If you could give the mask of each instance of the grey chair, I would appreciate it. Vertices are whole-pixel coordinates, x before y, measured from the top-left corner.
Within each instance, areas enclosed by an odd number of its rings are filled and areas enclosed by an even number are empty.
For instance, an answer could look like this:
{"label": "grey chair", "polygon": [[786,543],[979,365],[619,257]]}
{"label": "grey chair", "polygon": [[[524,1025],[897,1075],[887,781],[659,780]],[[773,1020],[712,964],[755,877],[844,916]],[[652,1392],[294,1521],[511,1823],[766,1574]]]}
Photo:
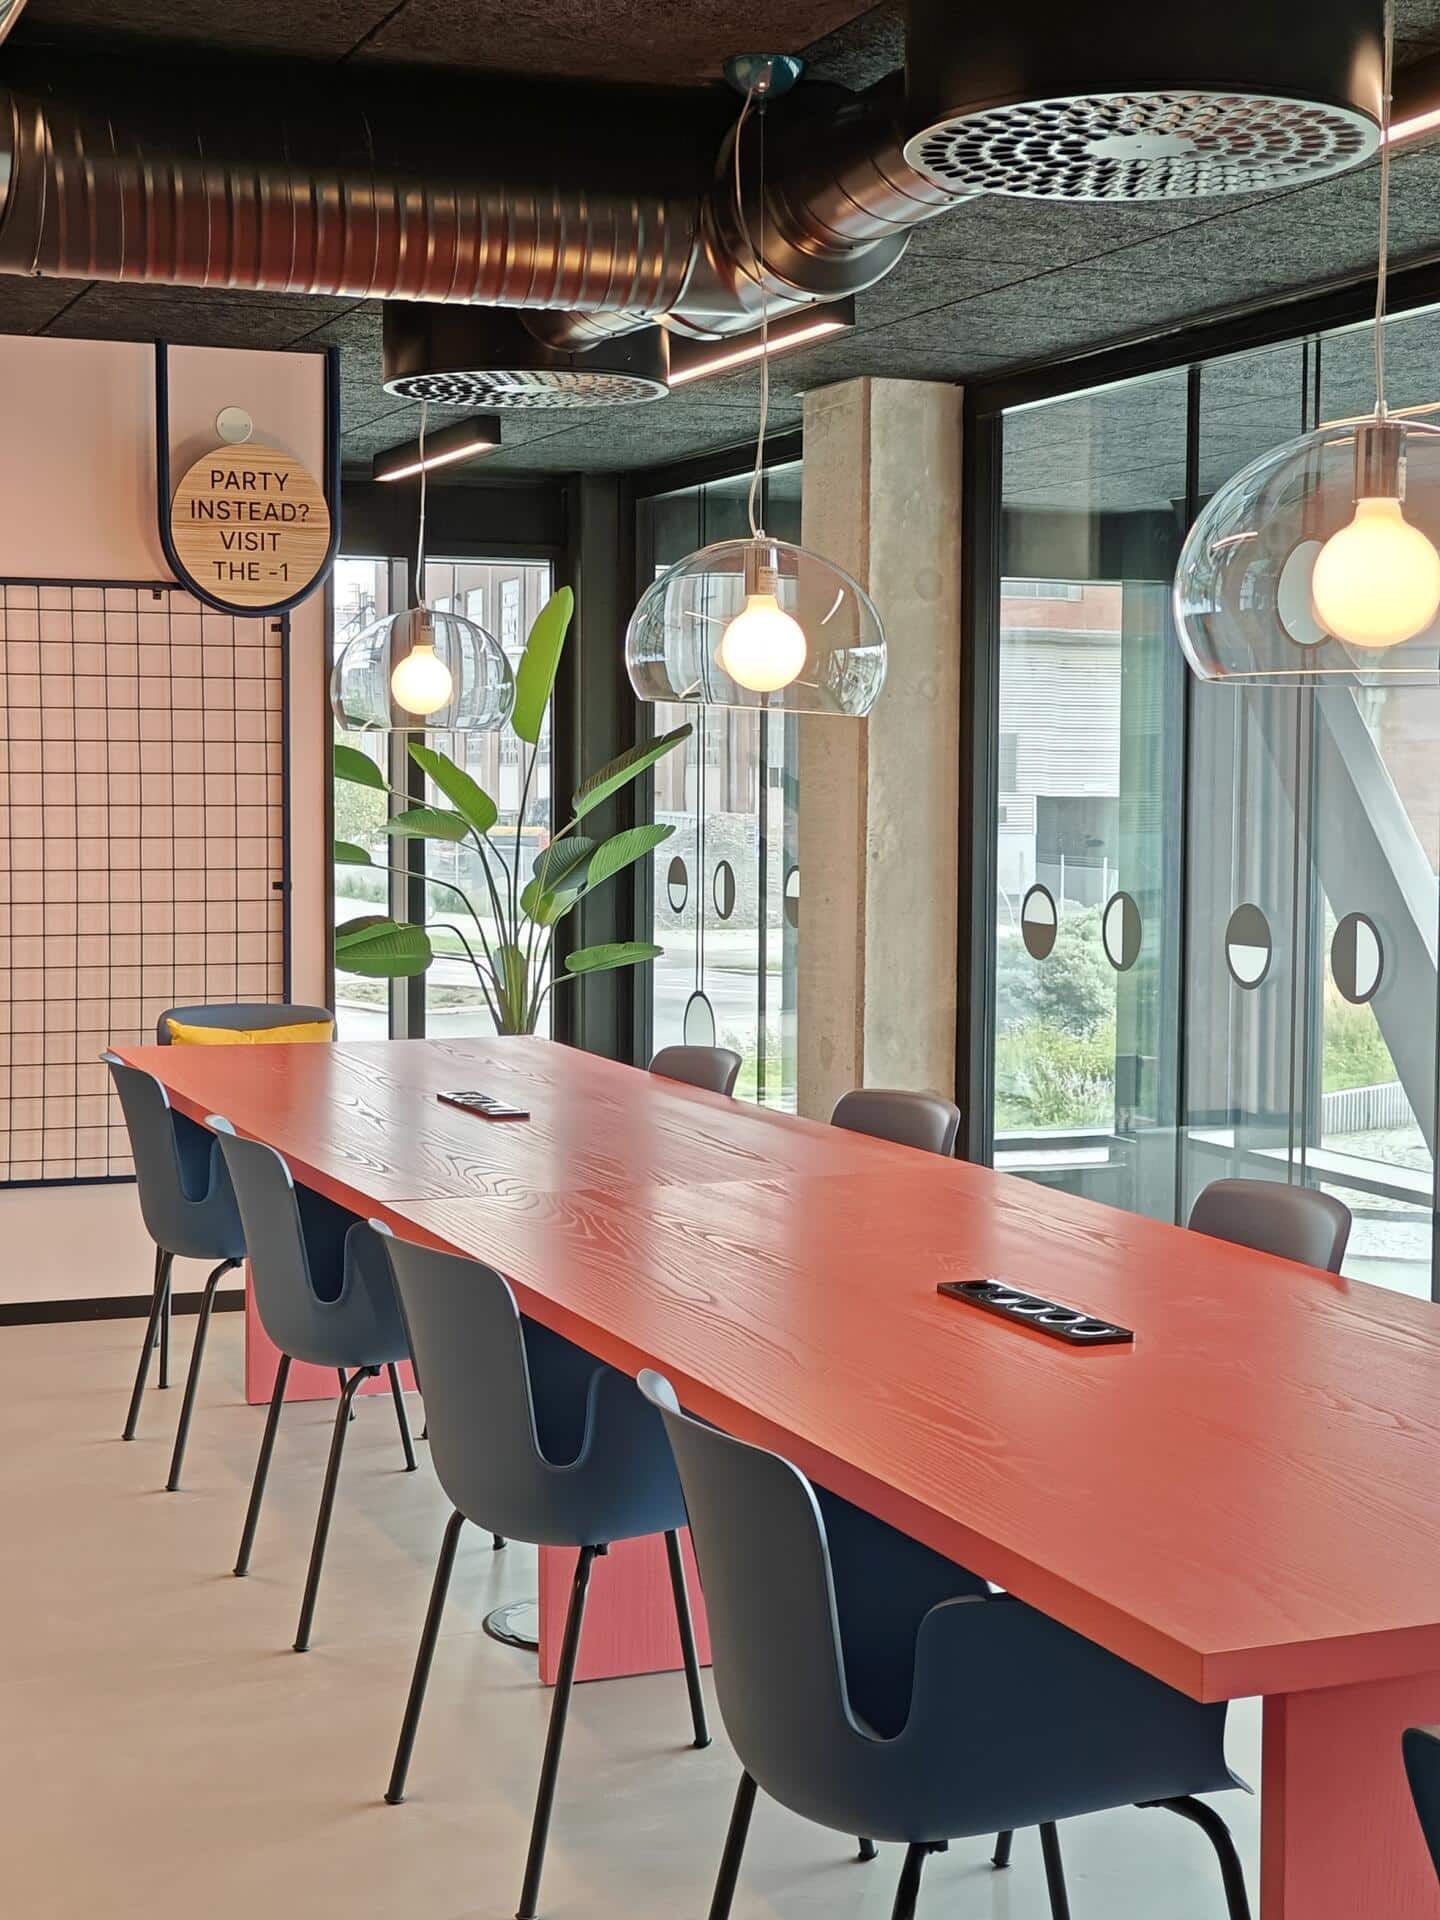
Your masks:
{"label": "grey chair", "polygon": [[173,1044],[168,1022],[172,1019],[188,1025],[235,1031],[240,1030],[258,1031],[278,1027],[333,1021],[334,1015],[329,1008],[299,1004],[275,1003],[217,1003],[208,1005],[178,1006],[167,1009],[157,1020],[157,1043],[164,1045]]}
{"label": "grey chair", "polygon": [[732,1095],[742,1063],[741,1056],[733,1050],[722,1047],[676,1045],[662,1048],[654,1054],[649,1064],[649,1072],[726,1096]]}
{"label": "grey chair", "polygon": [[160,1080],[106,1052],[101,1056],[109,1071],[125,1117],[143,1222],[156,1248],[151,1303],[123,1432],[126,1442],[135,1437],[153,1352],[159,1346],[159,1385],[168,1386],[172,1267],[176,1256],[216,1262],[203,1290],[167,1483],[169,1492],[179,1488],[216,1288],[224,1275],[242,1264],[245,1253],[243,1230],[233,1191],[216,1141],[204,1128],[172,1110]]}
{"label": "grey chair", "polygon": [[367,1224],[316,1191],[296,1187],[282,1156],[267,1144],[238,1137],[228,1120],[212,1115],[207,1124],[217,1133],[237,1199],[251,1268],[254,1302],[266,1334],[281,1352],[234,1572],[247,1574],[290,1369],[294,1359],[338,1370],[341,1386],[295,1642],[296,1652],[308,1649],[353,1397],[364,1381],[387,1370],[408,1472],[416,1467],[397,1364],[408,1357],[408,1347],[388,1263],[379,1237]]}
{"label": "grey chair", "polygon": [[1250,1920],[1243,1874],[1225,1822],[1195,1795],[1238,1786],[1224,1759],[1225,1706],[1198,1704],[1008,1595],[991,1596],[974,1576],[812,1484],[789,1462],[685,1416],[664,1377],[646,1371],[638,1388],[664,1418],[678,1465],[707,1601],[717,1699],[743,1771],[710,1911],[711,1920],[728,1920],[757,1788],[818,1825],[906,1845],[893,1920],[913,1920],[925,1858],[953,1839],[1038,1824],[1055,1920],[1069,1914],[1055,1826],[1063,1818],[1133,1804],[1168,1808],[1203,1828],[1220,1858],[1231,1920]]}
{"label": "grey chair", "polygon": [[1338,1200],[1315,1189],[1268,1180],[1222,1179],[1209,1184],[1196,1199],[1188,1222],[1190,1230],[1335,1273],[1341,1270],[1352,1225],[1351,1211]]}
{"label": "grey chair", "polygon": [[831,1125],[953,1158],[962,1117],[955,1103],[936,1095],[897,1089],[859,1088],[842,1095],[831,1114]]}
{"label": "grey chair", "polygon": [[1440,1729],[1414,1727],[1404,1733],[1402,1742],[1403,1758],[1416,1811],[1436,1873],[1440,1877]]}
{"label": "grey chair", "polygon": [[707,1746],[709,1736],[677,1528],[684,1524],[684,1503],[663,1426],[632,1380],[531,1319],[522,1319],[506,1280],[487,1266],[385,1236],[425,1402],[432,1458],[443,1489],[455,1508],[446,1527],[386,1800],[401,1803],[459,1537],[466,1521],[538,1545],[579,1548],[517,1916],[529,1920],[535,1914],[593,1561],[615,1541],[664,1534],[696,1747]]}

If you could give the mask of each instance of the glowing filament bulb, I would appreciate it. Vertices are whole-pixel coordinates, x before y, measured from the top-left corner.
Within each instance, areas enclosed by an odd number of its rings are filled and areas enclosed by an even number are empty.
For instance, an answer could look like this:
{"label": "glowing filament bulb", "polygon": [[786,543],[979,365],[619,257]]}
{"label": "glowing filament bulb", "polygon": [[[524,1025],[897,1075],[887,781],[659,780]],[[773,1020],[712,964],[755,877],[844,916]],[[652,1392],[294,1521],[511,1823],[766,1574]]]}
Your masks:
{"label": "glowing filament bulb", "polygon": [[791,684],[803,670],[808,652],[806,637],[799,623],[779,606],[770,575],[770,590],[749,593],[742,611],[728,622],[722,634],[718,651],[719,665],[737,685],[758,693],[775,692]]}
{"label": "glowing filament bulb", "polygon": [[448,704],[453,694],[453,680],[450,670],[436,654],[433,642],[417,642],[393,670],[391,677],[391,691],[396,703],[406,712],[421,717],[428,717]]}
{"label": "glowing filament bulb", "polygon": [[1352,520],[1327,540],[1316,559],[1310,588],[1316,618],[1330,634],[1354,646],[1379,650],[1400,644],[1428,628],[1440,607],[1440,555],[1425,534],[1406,521],[1398,497],[1359,497]]}

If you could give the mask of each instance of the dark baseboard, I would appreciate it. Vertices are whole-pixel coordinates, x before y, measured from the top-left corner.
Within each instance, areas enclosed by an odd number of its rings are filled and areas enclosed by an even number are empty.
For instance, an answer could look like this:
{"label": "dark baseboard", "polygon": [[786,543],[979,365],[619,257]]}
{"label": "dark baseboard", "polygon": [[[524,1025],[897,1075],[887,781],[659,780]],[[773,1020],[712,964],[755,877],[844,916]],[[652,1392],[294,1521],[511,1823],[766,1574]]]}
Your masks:
{"label": "dark baseboard", "polygon": [[[151,1311],[152,1295],[142,1294],[33,1302],[0,1303],[0,1326],[144,1317]],[[216,1291],[213,1311],[242,1311],[246,1296],[242,1289]],[[172,1304],[175,1315],[194,1314],[198,1312],[202,1294],[196,1292],[174,1295]]]}

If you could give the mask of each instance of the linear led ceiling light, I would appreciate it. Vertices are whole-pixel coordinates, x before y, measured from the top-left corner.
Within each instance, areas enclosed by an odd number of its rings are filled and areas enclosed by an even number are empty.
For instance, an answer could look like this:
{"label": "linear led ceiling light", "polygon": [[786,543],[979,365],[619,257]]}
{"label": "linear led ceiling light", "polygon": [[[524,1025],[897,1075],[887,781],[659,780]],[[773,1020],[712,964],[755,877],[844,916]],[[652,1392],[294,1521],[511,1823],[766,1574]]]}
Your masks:
{"label": "linear led ceiling light", "polygon": [[377,453],[372,461],[372,479],[381,482],[392,482],[414,477],[421,473],[465,463],[498,450],[502,441],[499,422],[486,418],[475,418],[426,436],[422,453],[420,440],[406,442]]}
{"label": "linear led ceiling light", "polygon": [[[670,381],[672,388],[757,363],[765,356],[766,346],[757,334],[735,341],[695,344],[672,338]],[[836,334],[852,330],[855,322],[855,302],[852,297],[803,311],[769,324],[769,355],[771,359]]]}

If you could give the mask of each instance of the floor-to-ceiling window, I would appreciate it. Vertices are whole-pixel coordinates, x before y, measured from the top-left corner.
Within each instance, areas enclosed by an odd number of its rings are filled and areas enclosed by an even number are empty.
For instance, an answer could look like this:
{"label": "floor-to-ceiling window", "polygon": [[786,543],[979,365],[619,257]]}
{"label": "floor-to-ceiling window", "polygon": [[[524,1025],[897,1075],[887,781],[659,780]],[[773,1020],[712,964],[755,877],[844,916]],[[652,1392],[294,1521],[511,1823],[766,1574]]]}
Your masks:
{"label": "floor-to-ceiling window", "polygon": [[1005,418],[998,668],[995,1134],[997,1163],[1123,1206],[1168,1216],[1175,1202],[1176,1075],[1165,1034],[1174,1029],[1178,990],[1179,872],[1169,834],[1180,793],[1182,666],[1169,623],[1169,587],[1181,531],[1175,503],[1184,497],[1185,379],[1168,377],[1013,412]]}
{"label": "floor-to-ceiling window", "polygon": [[[465,948],[478,948],[477,929],[454,887],[485,917],[486,885],[476,853],[444,842],[389,841],[385,835],[386,796],[352,783],[336,782],[334,787],[336,836],[368,847],[377,867],[336,867],[336,921],[370,910],[427,920],[436,958],[419,984],[363,980],[336,973],[337,1028],[343,1038],[382,1038],[397,1033],[443,1035],[491,1032],[494,1025]],[[551,828],[551,717],[547,714],[528,791],[519,742],[511,730],[472,735],[336,734],[374,757],[392,783],[394,810],[427,796],[422,778],[406,752],[408,740],[422,737],[462,763],[496,802],[500,814],[491,841],[507,869],[517,856],[527,876]],[[552,589],[552,568],[544,561],[434,559],[426,562],[425,601],[437,610],[461,613],[497,635],[513,664],[520,658],[532,622]],[[404,601],[406,568],[388,560],[341,557],[334,573],[334,648],[337,655],[354,635]],[[412,872],[386,874],[378,864],[387,860]]]}
{"label": "floor-to-ceiling window", "polygon": [[[665,950],[652,969],[653,1046],[682,1043],[729,1045],[743,1056],[738,1095],[793,1110],[795,1102],[795,970],[799,924],[799,880],[796,851],[797,745],[795,718],[752,711],[660,705],[654,711],[657,732],[691,721],[695,736],[657,768],[653,817],[677,830],[656,853],[652,879],[654,938]],[[641,502],[641,564],[651,578],[699,546],[747,536],[748,475],[665,494]],[[771,470],[765,477],[763,512],[767,530],[786,540],[799,538],[801,469],[796,465]]]}
{"label": "floor-to-ceiling window", "polygon": [[[1260,454],[1322,421],[1364,413],[1374,400],[1368,333],[1358,328],[1213,360],[1199,366],[1006,412],[1000,427],[1003,461],[996,665],[994,1139],[997,1165],[1159,1217],[1184,1218],[1201,1186],[1225,1174],[1298,1181],[1336,1193],[1356,1215],[1346,1272],[1425,1295],[1436,1270],[1435,1189],[1437,952],[1440,928],[1440,691],[1411,688],[1309,690],[1200,684],[1183,667],[1168,608],[1174,561],[1189,522],[1219,485]],[[1440,311],[1390,322],[1391,406],[1424,406],[1440,398]]]}

